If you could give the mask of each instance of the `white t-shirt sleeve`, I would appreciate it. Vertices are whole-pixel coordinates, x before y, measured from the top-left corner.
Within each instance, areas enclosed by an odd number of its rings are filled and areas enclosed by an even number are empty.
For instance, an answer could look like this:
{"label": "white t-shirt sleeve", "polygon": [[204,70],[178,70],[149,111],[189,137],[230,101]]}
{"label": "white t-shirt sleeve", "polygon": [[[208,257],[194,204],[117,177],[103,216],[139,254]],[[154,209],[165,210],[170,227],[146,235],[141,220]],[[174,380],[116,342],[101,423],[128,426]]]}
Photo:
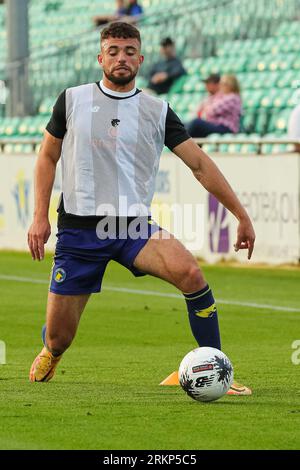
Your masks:
{"label": "white t-shirt sleeve", "polygon": [[294,109],[291,114],[289,119],[288,130],[288,134],[289,138],[294,139],[300,139],[300,104],[298,104]]}

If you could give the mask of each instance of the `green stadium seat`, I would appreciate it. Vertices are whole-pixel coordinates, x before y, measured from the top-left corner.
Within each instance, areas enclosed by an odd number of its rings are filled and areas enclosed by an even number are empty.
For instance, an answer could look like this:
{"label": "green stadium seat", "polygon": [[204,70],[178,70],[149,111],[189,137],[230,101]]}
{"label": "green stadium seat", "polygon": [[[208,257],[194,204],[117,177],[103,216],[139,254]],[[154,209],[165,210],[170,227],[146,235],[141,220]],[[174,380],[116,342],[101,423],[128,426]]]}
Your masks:
{"label": "green stadium seat", "polygon": [[181,88],[183,92],[187,93],[192,92],[194,92],[198,83],[202,83],[201,80],[201,78],[197,75],[191,75],[186,78],[184,77],[185,79]]}
{"label": "green stadium seat", "polygon": [[268,108],[273,107],[274,100],[278,97],[278,93],[279,94],[277,89],[271,88],[265,92],[260,102],[260,107],[263,108]]}
{"label": "green stadium seat", "polygon": [[249,110],[243,114],[241,118],[241,128],[244,132],[248,133],[252,133],[254,131],[257,113],[257,111]]}
{"label": "green stadium seat", "polygon": [[188,81],[190,78],[189,76],[185,75],[177,79],[170,89],[168,94],[170,95],[180,93],[183,91],[189,91],[185,89],[185,86]]}
{"label": "green stadium seat", "polygon": [[286,109],[279,113],[279,114],[276,120],[275,125],[275,130],[279,131],[282,135],[283,134],[286,132],[290,115],[290,110],[288,109]]}
{"label": "green stadium seat", "polygon": [[291,97],[291,90],[289,89],[284,89],[280,90],[281,89],[277,90],[278,94],[277,95],[273,101],[273,107],[279,108],[283,108],[286,107]]}
{"label": "green stadium seat", "polygon": [[4,136],[5,138],[14,137],[18,136],[18,129],[20,122],[20,118],[12,118],[6,120],[6,124],[4,128]]}
{"label": "green stadium seat", "polygon": [[141,76],[137,76],[136,81],[136,87],[140,89],[143,89],[147,87],[148,82],[145,78]]}
{"label": "green stadium seat", "polygon": [[245,104],[247,108],[259,108],[260,105],[264,95],[264,91],[262,90],[254,90],[256,91],[252,91],[249,95],[248,93]]}
{"label": "green stadium seat", "polygon": [[254,129],[256,133],[262,136],[263,135],[266,133],[268,127],[268,123],[270,118],[270,114],[269,110],[265,109],[260,109],[256,119],[256,121]]}

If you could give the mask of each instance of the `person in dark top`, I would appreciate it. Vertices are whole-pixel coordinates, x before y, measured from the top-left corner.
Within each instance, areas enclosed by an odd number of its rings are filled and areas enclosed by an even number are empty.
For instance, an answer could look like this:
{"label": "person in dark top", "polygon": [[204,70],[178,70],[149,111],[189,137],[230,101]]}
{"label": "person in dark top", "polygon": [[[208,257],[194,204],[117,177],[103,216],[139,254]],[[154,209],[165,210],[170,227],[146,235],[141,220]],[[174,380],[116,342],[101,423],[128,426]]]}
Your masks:
{"label": "person in dark top", "polygon": [[41,261],[44,256],[44,246],[50,235],[51,229],[48,216],[50,198],[58,160],[62,165],[62,191],[56,247],[48,297],[46,325],[42,331],[43,348],[34,361],[30,370],[30,382],[48,382],[54,375],[56,367],[75,336],[81,315],[92,293],[100,292],[102,280],[108,263],[114,260],[127,268],[134,276],[153,275],[173,284],[183,293],[193,334],[199,345],[221,348],[217,310],[212,292],[196,260],[175,236],[160,227],[151,217],[151,202],[153,198],[161,151],[165,145],[187,165],[197,180],[237,217],[238,225],[235,249],[247,249],[249,260],[254,246],[254,232],[249,216],[221,172],[213,162],[196,144],[186,131],[183,124],[165,101],[138,90],[135,85],[135,78],[144,59],[141,53],[141,40],[139,30],[128,23],[116,22],[101,31],[101,51],[98,55],[98,62],[103,71],[102,80],[66,89],[58,98],[47,126],[35,170],[35,208],[33,222],[28,233],[28,244],[33,259]]}
{"label": "person in dark top", "polygon": [[126,14],[130,16],[135,16],[140,15],[144,12],[143,11],[142,7],[138,4],[137,0],[129,0],[128,3],[128,5],[126,9]]}
{"label": "person in dark top", "polygon": [[100,26],[109,22],[118,20],[118,19],[127,15],[127,8],[126,8],[124,0],[116,0],[116,8],[114,14],[106,15],[97,15],[93,17],[93,21],[95,25],[96,26]]}
{"label": "person in dark top", "polygon": [[148,88],[152,90],[158,94],[162,94],[167,93],[172,85],[176,79],[185,74],[187,74],[179,58],[176,57],[176,51],[174,42],[171,38],[167,37],[161,41],[161,47],[160,52],[163,58],[164,59],[153,65],[151,70],[149,79]]}
{"label": "person in dark top", "polygon": [[116,9],[114,15],[98,15],[93,18],[93,21],[96,26],[100,26],[109,22],[118,21],[122,16],[122,21],[133,23],[137,21],[137,17],[143,13],[142,7],[138,4],[136,0],[129,0],[127,6],[124,0],[116,0]]}

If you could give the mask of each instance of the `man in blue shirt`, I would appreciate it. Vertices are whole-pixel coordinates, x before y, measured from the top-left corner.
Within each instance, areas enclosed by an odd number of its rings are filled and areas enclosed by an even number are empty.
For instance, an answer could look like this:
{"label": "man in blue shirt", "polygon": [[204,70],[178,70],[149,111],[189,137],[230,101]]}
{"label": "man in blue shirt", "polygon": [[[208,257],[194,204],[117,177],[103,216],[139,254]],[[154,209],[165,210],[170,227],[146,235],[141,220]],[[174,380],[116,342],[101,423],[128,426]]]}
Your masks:
{"label": "man in blue shirt", "polygon": [[[116,21],[122,17],[124,22],[125,21],[132,23],[136,21],[135,20],[128,17],[136,17],[143,13],[142,7],[138,5],[136,0],[129,0],[128,4],[126,7],[124,0],[117,0],[116,5],[116,12],[112,15],[98,15],[93,18],[93,20],[96,26],[100,26],[109,22]],[[126,18],[124,17],[129,16]]]}
{"label": "man in blue shirt", "polygon": [[128,6],[126,12],[126,14],[130,16],[134,16],[139,15],[143,13],[143,10],[141,6],[139,4],[138,6],[137,0],[129,0],[128,2]]}

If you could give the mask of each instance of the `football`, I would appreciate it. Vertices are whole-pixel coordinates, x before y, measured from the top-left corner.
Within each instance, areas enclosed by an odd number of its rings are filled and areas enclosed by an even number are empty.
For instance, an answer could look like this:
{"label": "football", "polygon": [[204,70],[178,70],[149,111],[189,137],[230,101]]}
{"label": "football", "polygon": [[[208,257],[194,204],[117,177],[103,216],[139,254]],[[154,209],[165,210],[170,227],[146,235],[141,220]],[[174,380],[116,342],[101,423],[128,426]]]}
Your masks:
{"label": "football", "polygon": [[199,347],[189,352],[182,360],[179,369],[179,378],[180,384],[184,391],[193,399],[199,401],[207,402],[216,400],[223,396],[229,389],[233,381],[233,367],[228,357],[221,351],[217,349],[209,347]]}

